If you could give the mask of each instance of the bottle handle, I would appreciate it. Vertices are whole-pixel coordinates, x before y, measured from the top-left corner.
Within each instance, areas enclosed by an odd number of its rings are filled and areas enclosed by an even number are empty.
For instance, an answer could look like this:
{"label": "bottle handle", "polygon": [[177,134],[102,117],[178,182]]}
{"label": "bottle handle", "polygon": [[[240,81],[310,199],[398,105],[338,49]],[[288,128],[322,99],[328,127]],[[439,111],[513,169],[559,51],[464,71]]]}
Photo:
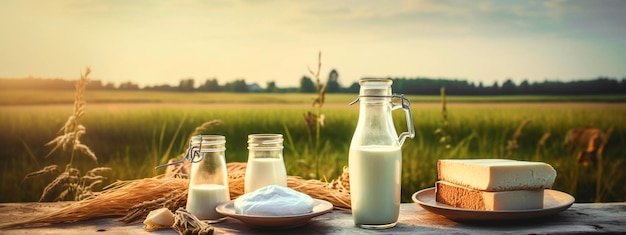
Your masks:
{"label": "bottle handle", "polygon": [[392,110],[399,109],[397,108],[401,108],[404,110],[406,118],[408,131],[404,132],[402,132],[399,136],[399,142],[401,147],[405,141],[407,137],[414,138],[415,134],[414,126],[413,121],[412,114],[410,108],[410,101],[402,95],[395,95],[395,94],[391,97],[400,99],[401,103],[394,103],[392,102],[393,105]]}

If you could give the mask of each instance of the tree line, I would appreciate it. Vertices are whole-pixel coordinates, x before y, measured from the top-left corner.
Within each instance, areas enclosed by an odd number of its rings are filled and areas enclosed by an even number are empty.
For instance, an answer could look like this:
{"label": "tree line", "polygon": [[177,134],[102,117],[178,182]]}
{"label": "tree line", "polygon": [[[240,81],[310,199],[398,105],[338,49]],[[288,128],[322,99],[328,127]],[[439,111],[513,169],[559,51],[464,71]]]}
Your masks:
{"label": "tree line", "polygon": [[[440,88],[445,87],[447,95],[581,95],[604,94],[626,94],[626,77],[621,79],[605,77],[598,77],[594,79],[569,81],[565,82],[547,80],[540,82],[530,82],[525,80],[517,84],[511,79],[507,79],[501,84],[497,81],[490,85],[484,85],[481,81],[477,84],[466,80],[419,78],[389,78],[394,81],[392,86],[393,92],[398,93],[416,95],[439,95]],[[318,82],[326,85],[326,93],[358,93],[360,87],[358,82],[354,82],[349,86],[345,87],[340,84],[338,71],[333,68],[326,78],[321,81],[314,80],[308,76],[302,76],[298,87],[278,87],[275,81],[268,81],[263,88],[256,83],[248,84],[244,78],[220,84],[217,78],[209,78],[200,84],[196,84],[196,79],[192,78],[180,79],[178,86],[164,85],[147,86],[142,88],[137,84],[129,81],[116,85],[112,83],[104,83],[99,80],[90,80],[86,89],[103,90],[135,90],[158,91],[187,92],[233,92],[248,93],[255,92],[278,93],[315,93]],[[0,90],[5,89],[74,89],[75,81],[59,79],[23,78],[21,79],[0,79]]]}

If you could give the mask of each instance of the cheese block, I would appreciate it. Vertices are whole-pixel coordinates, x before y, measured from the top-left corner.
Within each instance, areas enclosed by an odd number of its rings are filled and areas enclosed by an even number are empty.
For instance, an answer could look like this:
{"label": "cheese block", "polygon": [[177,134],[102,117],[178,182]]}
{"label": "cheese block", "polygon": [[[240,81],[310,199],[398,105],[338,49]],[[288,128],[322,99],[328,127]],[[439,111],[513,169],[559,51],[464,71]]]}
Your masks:
{"label": "cheese block", "polygon": [[475,210],[484,210],[488,211],[503,210],[522,210],[539,209],[543,208],[544,189],[524,190],[503,191],[497,192],[491,192],[476,190],[442,181],[436,182],[435,197],[437,202],[460,208]]}
{"label": "cheese block", "polygon": [[149,212],[149,213],[143,223],[145,224],[144,230],[150,231],[161,228],[171,228],[174,223],[174,216],[172,212],[167,208],[161,208]]}
{"label": "cheese block", "polygon": [[548,164],[540,162],[519,161],[504,159],[443,159],[438,161],[438,179],[477,190],[492,191],[518,190],[551,188],[556,177],[556,172],[553,167]]}

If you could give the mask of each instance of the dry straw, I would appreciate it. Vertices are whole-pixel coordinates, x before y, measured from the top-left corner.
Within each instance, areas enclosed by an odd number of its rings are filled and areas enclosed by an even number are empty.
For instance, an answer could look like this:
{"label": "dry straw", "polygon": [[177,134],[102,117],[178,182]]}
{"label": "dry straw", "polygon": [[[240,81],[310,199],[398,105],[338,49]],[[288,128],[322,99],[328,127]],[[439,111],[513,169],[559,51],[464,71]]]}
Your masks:
{"label": "dry straw", "polygon": [[58,223],[69,223],[96,218],[114,216],[123,216],[127,214],[129,208],[141,203],[159,198],[179,189],[187,187],[188,181],[184,179],[176,178],[167,178],[155,177],[136,180],[115,182],[103,190],[99,195],[80,201],[74,202],[68,206],[50,213],[34,215],[27,219],[10,223],[1,224],[0,228],[18,226],[22,225],[35,226]]}
{"label": "dry straw", "polygon": [[[183,178],[161,176],[128,181],[118,181],[108,186],[99,194],[81,201],[74,202],[66,207],[50,213],[34,215],[24,220],[0,224],[0,228],[23,226],[37,226],[60,223],[69,223],[103,217],[121,217],[120,220],[127,223],[137,223],[142,221],[151,210],[166,207],[173,211],[181,207],[185,207],[187,194],[188,180]],[[344,168],[344,172],[338,179],[328,182],[317,180],[305,180],[299,177],[288,176],[288,186],[295,190],[309,195],[314,198],[330,201],[338,209],[350,209],[349,177],[347,168]],[[229,187],[232,200],[244,193],[244,177],[246,163],[235,162],[226,164],[229,174]]]}
{"label": "dry straw", "polygon": [[184,208],[180,208],[175,211],[173,228],[180,234],[192,234],[205,235],[209,235],[214,233],[214,228],[206,222],[200,220],[193,215]]}

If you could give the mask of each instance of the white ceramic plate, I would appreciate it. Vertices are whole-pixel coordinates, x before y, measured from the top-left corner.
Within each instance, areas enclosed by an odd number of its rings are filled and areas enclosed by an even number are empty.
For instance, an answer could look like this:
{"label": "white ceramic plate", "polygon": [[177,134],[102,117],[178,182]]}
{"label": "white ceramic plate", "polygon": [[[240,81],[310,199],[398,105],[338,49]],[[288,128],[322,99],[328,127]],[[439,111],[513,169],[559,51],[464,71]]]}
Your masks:
{"label": "white ceramic plate", "polygon": [[220,214],[234,218],[252,227],[264,229],[287,229],[301,226],[307,223],[310,219],[332,211],[333,205],[329,202],[324,200],[314,199],[313,212],[304,214],[287,216],[269,216],[247,215],[236,214],[235,212],[233,200],[221,203],[217,205],[216,210]]}
{"label": "white ceramic plate", "polygon": [[566,193],[548,189],[544,190],[544,205],[542,209],[524,210],[510,210],[486,211],[458,208],[435,201],[435,187],[421,190],[413,194],[412,200],[426,210],[446,217],[453,220],[462,221],[476,221],[499,220],[513,220],[537,218],[557,214],[569,208],[574,202],[574,197]]}

